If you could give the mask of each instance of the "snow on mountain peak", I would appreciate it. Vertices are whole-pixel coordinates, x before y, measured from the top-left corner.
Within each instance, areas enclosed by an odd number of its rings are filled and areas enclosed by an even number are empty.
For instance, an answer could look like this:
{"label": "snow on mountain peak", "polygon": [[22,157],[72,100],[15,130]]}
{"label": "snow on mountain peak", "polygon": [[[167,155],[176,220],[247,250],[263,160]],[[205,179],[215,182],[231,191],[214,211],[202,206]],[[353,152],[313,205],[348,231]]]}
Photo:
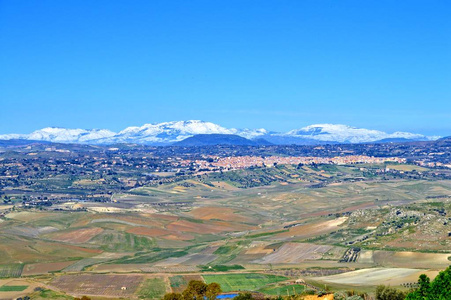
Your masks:
{"label": "snow on mountain peak", "polygon": [[30,134],[26,135],[8,135],[0,136],[0,139],[15,139],[15,138],[31,140],[56,142],[67,143],[87,142],[114,136],[116,133],[109,130],[101,129],[94,129],[90,130],[80,129],[69,129],[57,127],[48,127],[35,131]]}
{"label": "snow on mountain peak", "polygon": [[134,143],[158,145],[167,145],[198,134],[235,134],[250,139],[262,138],[277,144],[291,143],[300,144],[311,144],[317,141],[321,143],[358,143],[373,142],[388,139],[427,140],[433,140],[440,137],[430,137],[418,134],[403,132],[386,133],[382,131],[360,128],[339,124],[317,124],[311,125],[284,133],[269,132],[265,129],[244,129],[226,128],[213,123],[197,120],[187,120],[145,124],[141,126],[134,126],[126,128],[118,133],[103,129],[94,129],[90,130],[80,129],[71,129],[55,127],[49,127],[34,131],[30,134],[14,134],[0,135],[0,139],[23,139],[67,143],[83,143],[102,144],[125,143]]}
{"label": "snow on mountain peak", "polygon": [[269,133],[266,129],[262,128],[258,129],[249,129],[245,128],[247,129],[238,130],[237,129],[235,134],[248,139],[253,139],[269,134]]}
{"label": "snow on mountain peak", "polygon": [[286,133],[289,136],[304,137],[320,141],[332,141],[342,143],[358,143],[373,142],[388,139],[411,139],[416,140],[427,139],[429,138],[423,135],[404,132],[397,132],[390,134],[382,131],[353,127],[341,124],[315,124],[297,130],[293,130]]}
{"label": "snow on mountain peak", "polygon": [[179,141],[191,136],[198,134],[234,134],[235,130],[225,128],[213,123],[196,120],[191,120],[187,121],[175,121],[159,123],[145,124],[140,127],[129,127],[118,133],[117,137],[119,141],[126,142],[133,140],[136,142],[144,142],[165,143]]}

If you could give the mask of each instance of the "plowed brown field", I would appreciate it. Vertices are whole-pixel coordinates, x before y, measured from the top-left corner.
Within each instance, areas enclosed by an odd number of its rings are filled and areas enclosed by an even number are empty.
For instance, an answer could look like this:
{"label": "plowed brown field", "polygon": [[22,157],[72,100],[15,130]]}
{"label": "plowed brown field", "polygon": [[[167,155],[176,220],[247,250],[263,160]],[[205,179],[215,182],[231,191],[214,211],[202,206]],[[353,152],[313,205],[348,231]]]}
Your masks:
{"label": "plowed brown field", "polygon": [[134,227],[136,228],[129,229],[127,232],[132,234],[148,236],[153,237],[160,237],[164,239],[171,240],[178,240],[182,241],[186,240],[190,240],[194,238],[194,236],[185,233],[175,232],[174,232],[160,228]]}
{"label": "plowed brown field", "polygon": [[96,227],[92,228],[83,228],[69,231],[61,232],[57,232],[48,236],[52,239],[63,242],[72,243],[83,243],[87,242],[95,236],[101,233],[104,230],[101,228]]}
{"label": "plowed brown field", "polygon": [[218,207],[201,207],[193,209],[190,213],[193,217],[197,219],[208,220],[214,219],[226,221],[243,222],[247,222],[248,218],[239,214],[238,214],[236,210],[230,208]]}
{"label": "plowed brown field", "polygon": [[51,272],[59,271],[70,265],[74,263],[74,261],[68,261],[66,262],[42,263],[31,264],[25,265],[25,266],[23,270],[22,275],[26,276],[33,275],[45,274]]}

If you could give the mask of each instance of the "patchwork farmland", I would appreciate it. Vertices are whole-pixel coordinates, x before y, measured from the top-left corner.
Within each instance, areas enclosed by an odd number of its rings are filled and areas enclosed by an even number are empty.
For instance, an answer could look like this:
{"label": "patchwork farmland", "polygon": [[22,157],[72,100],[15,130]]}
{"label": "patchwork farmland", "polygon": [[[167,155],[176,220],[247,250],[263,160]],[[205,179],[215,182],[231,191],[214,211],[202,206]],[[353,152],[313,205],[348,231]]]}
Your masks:
{"label": "patchwork farmland", "polygon": [[[302,293],[306,286],[294,282],[300,279],[320,287],[325,284],[334,287],[352,286],[358,289],[367,290],[380,283],[399,286],[423,272],[433,275],[450,264],[451,243],[446,212],[451,211],[451,204],[448,198],[436,198],[451,193],[451,182],[418,180],[414,184],[404,179],[352,181],[364,166],[350,165],[328,170],[306,166],[281,166],[277,176],[296,173],[299,177],[288,176],[289,180],[251,188],[231,188],[233,181],[223,182],[216,178],[208,185],[208,174],[198,179],[189,179],[148,187],[140,187],[114,193],[112,202],[82,202],[86,209],[73,211],[59,210],[18,209],[7,213],[0,224],[0,277],[11,279],[18,278],[51,290],[62,297],[83,296],[136,299],[141,298],[158,298],[166,292],[183,290],[191,279],[220,283],[224,292],[251,291],[274,296]],[[343,261],[344,254],[354,248],[359,250],[355,259]],[[377,276],[367,280],[361,279],[374,271]],[[322,179],[329,184],[317,186]],[[389,274],[399,274],[396,278]]]}

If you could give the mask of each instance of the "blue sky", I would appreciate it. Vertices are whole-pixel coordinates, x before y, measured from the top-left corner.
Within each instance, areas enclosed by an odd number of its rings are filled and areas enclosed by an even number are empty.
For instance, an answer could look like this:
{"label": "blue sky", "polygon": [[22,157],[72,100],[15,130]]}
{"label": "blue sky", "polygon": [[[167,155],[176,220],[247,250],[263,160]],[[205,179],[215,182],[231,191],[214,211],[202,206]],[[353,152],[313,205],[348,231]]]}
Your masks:
{"label": "blue sky", "polygon": [[271,130],[284,131],[316,123],[339,123],[388,131],[404,130],[428,134],[451,135],[451,1],[376,1],[266,0],[144,1],[92,1],[0,0],[0,133],[27,133],[46,126],[57,126],[75,128],[106,128],[117,131],[129,126],[163,121],[197,119],[214,122],[227,127],[267,128]]}

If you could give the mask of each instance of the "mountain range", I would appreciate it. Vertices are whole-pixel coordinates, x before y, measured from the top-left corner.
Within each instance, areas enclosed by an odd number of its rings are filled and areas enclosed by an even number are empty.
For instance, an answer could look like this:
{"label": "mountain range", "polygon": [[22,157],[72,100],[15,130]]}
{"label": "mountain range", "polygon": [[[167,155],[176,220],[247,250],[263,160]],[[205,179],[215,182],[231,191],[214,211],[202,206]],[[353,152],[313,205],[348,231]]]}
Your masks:
{"label": "mountain range", "polygon": [[272,144],[262,139],[257,139],[253,140],[245,138],[241,136],[233,134],[198,134],[175,143],[172,145],[179,146],[201,146],[224,145],[234,145],[249,146],[268,145]]}
{"label": "mountain range", "polygon": [[[236,141],[243,145],[244,139],[230,137],[234,135],[249,140],[244,144],[253,145],[259,140],[258,144],[294,144],[305,145],[339,143],[365,143],[436,140],[441,137],[404,132],[387,133],[382,131],[354,127],[338,124],[317,124],[289,131],[284,133],[271,131],[264,129],[244,129],[226,128],[213,123],[196,120],[167,122],[129,127],[117,133],[106,129],[73,129],[53,127],[49,127],[37,130],[29,134],[8,134],[0,135],[0,140],[23,140],[62,143],[105,144],[129,143],[161,146],[174,144],[183,145],[179,142],[197,135],[202,135],[201,140],[202,144],[220,143],[208,140],[208,136],[217,141]],[[221,138],[217,135],[229,135]]]}

